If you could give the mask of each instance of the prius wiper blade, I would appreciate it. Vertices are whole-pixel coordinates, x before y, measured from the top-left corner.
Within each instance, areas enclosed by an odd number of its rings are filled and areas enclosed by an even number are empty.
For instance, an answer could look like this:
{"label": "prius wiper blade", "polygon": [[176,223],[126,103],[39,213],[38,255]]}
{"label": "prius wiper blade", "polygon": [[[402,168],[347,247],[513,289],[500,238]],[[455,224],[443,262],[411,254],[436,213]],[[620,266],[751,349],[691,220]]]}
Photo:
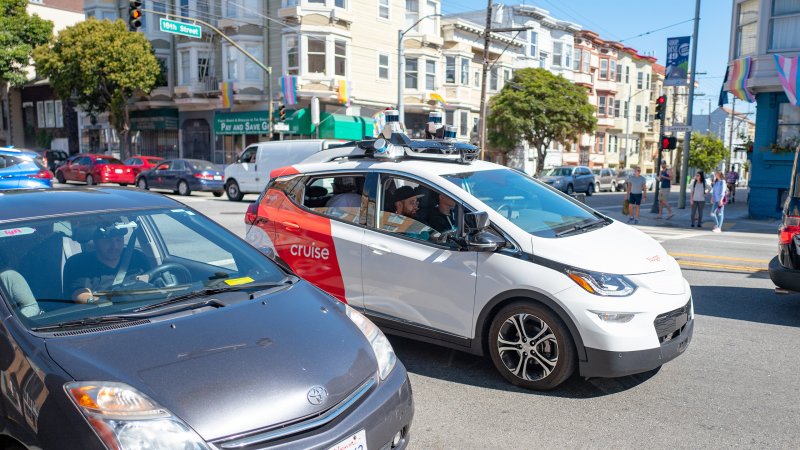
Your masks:
{"label": "prius wiper blade", "polygon": [[229,292],[266,289],[292,285],[294,277],[288,278],[281,282],[254,283],[232,286],[227,285],[202,289],[198,291],[193,292],[167,299],[163,301],[138,308],[132,311],[134,313],[149,311],[162,308],[167,306],[185,301],[190,299],[206,297],[217,294]]}

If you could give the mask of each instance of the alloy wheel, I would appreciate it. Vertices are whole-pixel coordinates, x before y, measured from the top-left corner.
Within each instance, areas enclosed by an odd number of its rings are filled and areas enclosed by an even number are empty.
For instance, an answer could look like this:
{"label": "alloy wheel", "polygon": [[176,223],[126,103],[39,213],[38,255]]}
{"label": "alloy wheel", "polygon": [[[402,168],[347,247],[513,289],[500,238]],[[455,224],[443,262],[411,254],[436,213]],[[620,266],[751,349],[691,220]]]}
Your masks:
{"label": "alloy wheel", "polygon": [[522,380],[531,381],[537,381],[545,378],[551,374],[557,365],[559,357],[559,349],[556,336],[544,320],[531,314],[521,313],[510,317],[501,325],[497,338],[497,348],[500,358],[506,369]]}

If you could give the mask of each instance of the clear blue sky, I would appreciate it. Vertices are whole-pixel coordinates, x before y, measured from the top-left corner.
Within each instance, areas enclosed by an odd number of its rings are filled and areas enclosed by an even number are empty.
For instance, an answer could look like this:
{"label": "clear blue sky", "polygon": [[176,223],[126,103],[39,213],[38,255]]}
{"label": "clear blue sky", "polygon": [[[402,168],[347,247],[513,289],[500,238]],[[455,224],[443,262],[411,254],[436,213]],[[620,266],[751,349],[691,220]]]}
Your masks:
{"label": "clear blue sky", "polygon": [[[637,49],[642,54],[651,54],[658,58],[658,63],[664,65],[667,38],[677,36],[692,36],[695,0],[520,0],[498,2],[512,5],[524,3],[548,10],[553,17],[577,23],[584,28],[597,32],[603,39],[621,41],[627,46]],[[707,97],[695,97],[694,113],[707,112],[709,97],[712,101],[712,111],[716,106],[728,58],[732,4],[732,0],[701,0],[697,66],[698,73],[708,72],[704,75],[698,75],[699,88],[696,92],[705,93]],[[487,5],[486,0],[442,0],[442,13],[449,14],[485,9]],[[634,36],[681,22],[688,20],[688,22],[640,37]],[[741,107],[737,102],[737,110],[747,111],[747,106]]]}

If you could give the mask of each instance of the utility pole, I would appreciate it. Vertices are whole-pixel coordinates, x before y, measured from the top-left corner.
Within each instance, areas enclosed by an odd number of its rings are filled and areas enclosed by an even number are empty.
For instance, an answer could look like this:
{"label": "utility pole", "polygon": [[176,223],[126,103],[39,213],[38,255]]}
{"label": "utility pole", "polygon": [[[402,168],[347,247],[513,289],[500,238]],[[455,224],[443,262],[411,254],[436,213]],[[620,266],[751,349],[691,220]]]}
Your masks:
{"label": "utility pole", "polygon": [[485,161],[486,131],[486,101],[487,81],[489,53],[491,26],[492,8],[493,10],[492,0],[487,0],[486,23],[484,33],[484,44],[482,66],[481,92],[479,118],[479,145],[481,153],[481,159]]}
{"label": "utility pole", "polygon": [[678,205],[680,209],[686,209],[686,197],[687,183],[686,174],[688,171],[688,164],[691,134],[692,118],[694,95],[694,88],[697,66],[696,67],[697,57],[698,36],[699,34],[700,6],[701,0],[696,0],[694,23],[694,27],[692,39],[691,64],[691,69],[689,84],[689,94],[687,110],[687,125],[690,131],[685,133],[683,154],[680,177],[680,193]]}
{"label": "utility pole", "polygon": [[[421,22],[426,19],[436,17],[441,17],[443,14],[430,14],[420,18],[413,24],[405,30],[398,30],[398,71],[397,76],[398,80],[397,91],[397,109],[399,113],[399,119],[401,124],[405,124],[404,103],[405,66],[404,47],[403,41],[406,34],[417,26]],[[417,87],[419,88],[420,79],[417,75]],[[420,66],[418,63],[417,70],[418,75],[420,72]]]}

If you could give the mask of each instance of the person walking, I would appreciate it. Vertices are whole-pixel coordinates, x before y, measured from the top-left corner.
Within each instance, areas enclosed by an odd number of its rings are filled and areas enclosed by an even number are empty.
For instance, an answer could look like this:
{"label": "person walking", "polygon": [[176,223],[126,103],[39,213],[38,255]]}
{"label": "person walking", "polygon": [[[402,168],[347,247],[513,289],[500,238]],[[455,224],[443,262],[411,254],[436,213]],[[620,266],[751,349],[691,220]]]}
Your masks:
{"label": "person walking", "polygon": [[691,184],[690,195],[691,219],[691,227],[695,227],[696,223],[698,228],[702,227],[703,212],[706,201],[706,195],[707,191],[705,181],[705,177],[703,171],[698,171],[695,176]]}
{"label": "person walking", "polygon": [[660,220],[663,216],[663,209],[665,205],[669,212],[666,218],[668,220],[673,217],[673,212],[669,202],[669,198],[671,187],[671,172],[667,166],[666,161],[663,161],[661,167],[658,179],[660,183],[659,198],[659,208],[658,217]]}
{"label": "person walking", "polygon": [[640,168],[636,167],[634,170],[634,175],[628,178],[626,185],[626,193],[628,197],[630,206],[630,217],[628,223],[633,222],[634,224],[638,224],[640,212],[640,206],[642,202],[647,200],[646,179],[641,173]]}
{"label": "person walking", "polygon": [[730,199],[730,203],[735,203],[735,196],[736,186],[738,182],[739,178],[739,174],[733,168],[733,166],[731,166],[728,172],[726,177],[726,181]]}
{"label": "person walking", "polygon": [[721,171],[717,171],[711,194],[712,206],[711,214],[715,221],[716,226],[712,231],[717,233],[721,232],[721,228],[724,220],[724,208],[726,200],[726,196],[727,188],[723,174]]}

